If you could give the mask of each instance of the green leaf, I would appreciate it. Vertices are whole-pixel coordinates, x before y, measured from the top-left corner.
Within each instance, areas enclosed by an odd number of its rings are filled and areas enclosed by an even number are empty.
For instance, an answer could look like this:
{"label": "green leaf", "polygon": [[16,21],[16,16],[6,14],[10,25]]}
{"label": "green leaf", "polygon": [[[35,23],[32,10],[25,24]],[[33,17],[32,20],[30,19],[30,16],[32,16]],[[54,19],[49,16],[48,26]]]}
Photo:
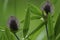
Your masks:
{"label": "green leaf", "polygon": [[34,30],[25,38],[27,38],[35,33],[41,28],[42,28],[45,23],[44,21],[43,23],[42,23]]}
{"label": "green leaf", "polygon": [[29,9],[28,7],[27,12],[25,18],[25,20],[23,30],[23,36],[25,37],[26,36],[29,29],[30,21],[30,14]]}
{"label": "green leaf", "polygon": [[6,35],[8,40],[16,40],[16,38],[13,33],[12,34],[8,28],[6,28],[5,31],[5,35]]}
{"label": "green leaf", "polygon": [[47,22],[48,34],[50,40],[54,40],[54,32],[53,21],[52,15],[49,13],[47,17]]}
{"label": "green leaf", "polygon": [[2,32],[2,39],[0,39],[1,40],[9,40],[5,33],[6,32]]}
{"label": "green leaf", "polygon": [[31,20],[36,20],[42,18],[39,16],[33,16],[32,15]]}
{"label": "green leaf", "polygon": [[41,16],[42,16],[42,13],[40,9],[34,5],[33,4],[29,4],[30,8],[30,11],[34,14]]}
{"label": "green leaf", "polygon": [[5,30],[1,29],[0,32],[1,36],[0,34],[0,40],[16,40],[16,37],[10,32],[8,28],[3,29]]}
{"label": "green leaf", "polygon": [[[36,20],[42,18],[39,16],[33,16],[29,19],[32,20]],[[25,21],[23,20],[19,23],[23,23]]]}
{"label": "green leaf", "polygon": [[59,33],[60,35],[60,13],[59,15],[56,22],[54,31],[55,33],[55,39]]}
{"label": "green leaf", "polygon": [[60,40],[60,33],[56,36],[56,40]]}

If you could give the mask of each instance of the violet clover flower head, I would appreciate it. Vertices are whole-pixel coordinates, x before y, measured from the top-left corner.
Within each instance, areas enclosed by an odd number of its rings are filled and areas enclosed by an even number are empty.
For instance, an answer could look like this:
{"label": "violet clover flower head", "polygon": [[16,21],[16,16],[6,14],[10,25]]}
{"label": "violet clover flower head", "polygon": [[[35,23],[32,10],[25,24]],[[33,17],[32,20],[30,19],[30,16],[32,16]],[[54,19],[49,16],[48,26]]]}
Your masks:
{"label": "violet clover flower head", "polygon": [[17,18],[14,16],[10,16],[10,17],[8,21],[8,25],[11,31],[14,33],[17,31],[18,31],[18,25]]}
{"label": "violet clover flower head", "polygon": [[53,13],[53,5],[49,2],[51,1],[47,1],[42,5],[42,9],[41,7],[42,11],[44,11],[48,16],[48,13]]}

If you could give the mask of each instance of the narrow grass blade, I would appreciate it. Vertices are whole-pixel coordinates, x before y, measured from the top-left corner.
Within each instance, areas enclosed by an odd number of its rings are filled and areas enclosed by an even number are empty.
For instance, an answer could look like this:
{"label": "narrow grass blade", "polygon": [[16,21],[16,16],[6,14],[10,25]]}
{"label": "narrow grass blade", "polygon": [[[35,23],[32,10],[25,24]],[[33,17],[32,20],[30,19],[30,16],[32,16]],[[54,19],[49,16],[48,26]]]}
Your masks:
{"label": "narrow grass blade", "polygon": [[28,7],[27,12],[25,18],[25,20],[23,30],[23,36],[25,37],[27,34],[29,29],[30,21],[30,14],[29,9]]}
{"label": "narrow grass blade", "polygon": [[54,31],[55,33],[55,39],[58,35],[59,33],[60,35],[60,13],[59,15],[56,22]]}
{"label": "narrow grass blade", "polygon": [[15,35],[14,37],[13,33],[10,32],[8,28],[5,29],[5,34],[8,40],[16,40]]}
{"label": "narrow grass blade", "polygon": [[48,32],[49,40],[54,40],[54,32],[53,23],[53,19],[51,14],[49,12],[47,19],[47,26],[48,30],[47,28]]}
{"label": "narrow grass blade", "polygon": [[39,16],[33,16],[32,15],[31,20],[36,20],[42,18]]}
{"label": "narrow grass blade", "polygon": [[30,8],[30,11],[34,14],[41,16],[42,16],[42,13],[40,9],[34,5],[33,4],[29,4]]}
{"label": "narrow grass blade", "polygon": [[[32,20],[36,20],[42,18],[39,16],[33,16],[29,19]],[[23,23],[25,21],[23,20],[19,23]]]}

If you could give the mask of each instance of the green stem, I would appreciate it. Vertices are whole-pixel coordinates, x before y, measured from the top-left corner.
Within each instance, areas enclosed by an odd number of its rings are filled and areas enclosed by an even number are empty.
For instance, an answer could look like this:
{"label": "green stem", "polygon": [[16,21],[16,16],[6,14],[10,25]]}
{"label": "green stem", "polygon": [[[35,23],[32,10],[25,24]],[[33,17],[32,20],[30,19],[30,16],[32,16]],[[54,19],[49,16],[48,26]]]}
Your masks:
{"label": "green stem", "polygon": [[48,29],[47,23],[47,19],[48,15],[44,15],[44,12],[42,10],[42,14],[45,21],[46,32],[47,34],[47,39],[49,40]]}
{"label": "green stem", "polygon": [[47,21],[45,23],[46,28],[47,38],[49,40],[48,30]]}
{"label": "green stem", "polygon": [[17,39],[18,40],[20,40],[16,34],[15,32],[14,34]]}

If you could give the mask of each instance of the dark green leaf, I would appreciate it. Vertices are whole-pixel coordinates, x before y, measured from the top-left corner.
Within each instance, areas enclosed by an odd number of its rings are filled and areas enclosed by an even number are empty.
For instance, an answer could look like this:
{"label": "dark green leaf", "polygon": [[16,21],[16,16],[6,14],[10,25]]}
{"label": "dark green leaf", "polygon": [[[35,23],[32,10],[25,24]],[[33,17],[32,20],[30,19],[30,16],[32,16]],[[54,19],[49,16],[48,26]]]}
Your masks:
{"label": "dark green leaf", "polygon": [[42,13],[40,9],[34,5],[33,4],[29,4],[30,8],[30,11],[34,14],[41,16],[42,16]]}
{"label": "dark green leaf", "polygon": [[56,40],[60,40],[60,33],[56,36]]}
{"label": "dark green leaf", "polygon": [[29,9],[28,7],[27,12],[25,18],[25,20],[23,30],[23,36],[25,37],[26,36],[29,29],[30,19],[30,14]]}
{"label": "dark green leaf", "polygon": [[55,37],[57,37],[57,36],[60,32],[60,13],[59,15],[56,22],[54,31],[55,33]]}
{"label": "dark green leaf", "polygon": [[[47,22],[48,34],[50,40],[54,40],[54,32],[53,23],[53,19],[51,14],[49,13],[48,15]],[[51,36],[51,37],[50,38],[50,36]]]}

